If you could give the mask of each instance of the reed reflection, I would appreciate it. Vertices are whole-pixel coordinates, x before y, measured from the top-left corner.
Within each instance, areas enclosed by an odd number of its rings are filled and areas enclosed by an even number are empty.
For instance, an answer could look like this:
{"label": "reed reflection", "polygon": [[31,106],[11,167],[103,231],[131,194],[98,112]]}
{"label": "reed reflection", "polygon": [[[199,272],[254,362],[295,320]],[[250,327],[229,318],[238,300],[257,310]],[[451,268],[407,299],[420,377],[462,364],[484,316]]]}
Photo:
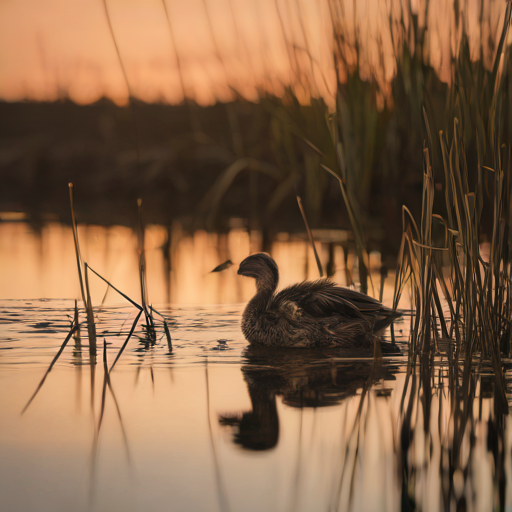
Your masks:
{"label": "reed reflection", "polygon": [[[482,366],[464,371],[455,360],[449,364],[429,371],[430,366],[420,362],[419,368],[410,367],[402,394],[399,422],[400,448],[397,452],[402,470],[402,510],[431,509],[435,507],[441,510],[505,510],[507,502],[505,473],[510,466],[510,440],[506,432],[509,408],[503,408],[500,400],[495,394],[495,379],[491,369]],[[435,489],[436,494],[428,494]]]}
{"label": "reed reflection", "polygon": [[[448,511],[483,510],[506,510],[512,499],[505,480],[511,466],[510,437],[507,433],[508,413],[495,398],[494,379],[489,367],[475,367],[469,372],[465,371],[454,361],[438,360],[433,371],[421,363],[404,365],[399,362],[379,358],[363,360],[346,359],[324,351],[273,350],[251,347],[245,353],[245,362],[241,368],[251,401],[251,410],[218,416],[220,425],[233,430],[233,443],[249,451],[270,451],[282,443],[280,421],[291,416],[279,408],[278,399],[289,408],[315,409],[338,405],[344,419],[339,423],[333,416],[330,430],[323,432],[324,442],[336,448],[334,459],[325,458],[320,470],[330,489],[329,501],[333,510],[441,510]],[[320,447],[301,443],[302,460],[314,460],[314,453]],[[302,417],[299,437],[308,437],[302,430]],[[302,467],[296,470],[302,474],[309,470]],[[291,493],[301,494],[298,485]]]}

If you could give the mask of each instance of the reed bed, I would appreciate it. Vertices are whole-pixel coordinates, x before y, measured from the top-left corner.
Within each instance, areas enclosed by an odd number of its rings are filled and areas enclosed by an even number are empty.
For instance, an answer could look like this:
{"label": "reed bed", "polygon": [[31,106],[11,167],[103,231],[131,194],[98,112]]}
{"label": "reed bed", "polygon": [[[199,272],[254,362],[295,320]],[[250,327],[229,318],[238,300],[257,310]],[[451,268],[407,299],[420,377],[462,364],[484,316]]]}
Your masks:
{"label": "reed bed", "polygon": [[[462,355],[467,379],[472,364],[476,361],[490,360],[495,376],[497,403],[506,410],[507,406],[501,357],[509,357],[512,315],[510,303],[512,249],[510,155],[510,145],[503,144],[504,104],[504,81],[508,50],[505,45],[512,13],[512,6],[509,2],[492,72],[487,75],[484,90],[478,90],[478,80],[468,84],[467,89],[456,96],[456,103],[462,118],[454,117],[451,136],[439,131],[439,143],[442,159],[445,216],[435,213],[435,176],[432,155],[434,147],[427,114],[423,111],[426,136],[424,152],[423,196],[420,223],[416,223],[408,208],[403,209],[403,235],[397,270],[394,306],[396,307],[406,284],[410,278],[412,299],[416,311],[411,340],[411,356],[414,360],[418,355],[433,357],[434,353],[447,351],[456,364]],[[484,119],[479,106],[475,106],[468,98],[484,97],[486,88],[492,91],[491,109]],[[489,258],[484,261],[480,244],[488,238]],[[481,225],[486,208],[492,221],[487,230]],[[468,146],[466,140],[472,135],[474,148]],[[470,66],[468,62],[461,62],[458,67]],[[492,162],[492,167],[484,165],[487,159]],[[473,115],[463,116],[471,110]],[[501,65],[501,73],[496,72]]]}
{"label": "reed bed", "polygon": [[[467,372],[474,361],[490,361],[495,374],[498,402],[506,404],[501,358],[510,356],[512,314],[510,304],[512,242],[512,188],[510,154],[510,88],[508,35],[512,12],[512,3],[505,3],[496,45],[491,37],[491,20],[484,15],[483,2],[478,22],[482,34],[485,25],[489,28],[489,41],[481,41],[479,54],[471,56],[465,11],[454,4],[455,42],[450,59],[452,82],[441,84],[430,61],[428,39],[429,2],[419,2],[414,10],[411,2],[404,2],[399,18],[389,15],[389,32],[392,38],[396,72],[390,83],[383,82],[384,56],[379,54],[380,66],[369,71],[358,26],[351,30],[347,22],[346,3],[341,0],[329,0],[333,34],[333,60],[336,71],[336,109],[329,113],[325,104],[312,98],[310,106],[318,109],[318,118],[323,117],[328,136],[300,115],[302,108],[292,89],[288,90],[289,103],[276,109],[276,117],[296,138],[306,142],[307,150],[316,154],[316,160],[304,158],[306,184],[315,179],[326,186],[321,167],[338,181],[346,211],[352,227],[361,290],[368,292],[368,247],[371,242],[372,191],[376,185],[391,187],[397,183],[389,179],[394,175],[403,179],[413,170],[421,177],[422,205],[408,205],[404,197],[402,212],[402,238],[398,261],[393,305],[396,309],[404,291],[410,283],[414,313],[410,350],[411,361],[422,355],[432,360],[436,354],[446,353],[457,362],[462,357]],[[401,147],[400,151],[408,160],[399,161],[389,144],[392,136]],[[282,137],[283,152],[293,155],[293,141]],[[485,261],[481,249],[485,241],[489,246],[489,258]],[[383,159],[388,159],[395,168],[390,174],[389,163],[383,166]],[[410,171],[403,166],[408,162],[416,161]],[[490,65],[485,51],[494,55]],[[314,203],[308,205],[314,219]],[[399,231],[399,221],[393,229]]]}

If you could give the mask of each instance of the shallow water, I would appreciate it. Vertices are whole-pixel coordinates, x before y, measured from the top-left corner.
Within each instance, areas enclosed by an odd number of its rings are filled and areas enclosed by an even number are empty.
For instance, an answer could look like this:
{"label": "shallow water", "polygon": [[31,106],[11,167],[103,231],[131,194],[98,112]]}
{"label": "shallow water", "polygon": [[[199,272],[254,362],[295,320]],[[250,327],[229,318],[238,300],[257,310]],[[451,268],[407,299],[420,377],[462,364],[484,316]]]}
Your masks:
{"label": "shallow water", "polygon": [[[73,301],[2,301],[2,355],[0,371],[3,418],[0,428],[0,471],[2,510],[97,510],[159,510],[167,503],[172,510],[316,510],[319,504],[330,505],[338,484],[346,418],[354,416],[362,389],[371,374],[371,359],[357,361],[295,351],[272,355],[247,352],[238,324],[242,306],[177,307],[160,311],[171,320],[173,350],[171,355],[165,337],[153,345],[134,338],[111,374],[104,398],[104,374],[100,351],[96,366],[90,366],[86,334],[79,345],[73,338],[25,413],[20,415],[70,328],[67,316],[73,314]],[[128,307],[108,308],[98,314],[98,336],[107,341],[107,357],[110,365],[123,340],[118,330],[125,331],[134,311]],[[375,390],[389,392],[401,379],[399,362],[387,361]],[[388,498],[396,501],[398,488]],[[393,434],[389,423],[386,436]],[[370,480],[379,481],[377,473]],[[368,468],[370,476],[376,468]]]}
{"label": "shallow water", "polygon": [[[197,261],[205,261],[183,286],[198,286],[199,290],[184,292],[173,275],[180,267],[170,269],[174,297],[193,297],[195,302],[217,295],[219,304],[156,303],[155,307],[168,321],[172,339],[172,352],[159,322],[157,342],[148,341],[139,325],[111,374],[105,372],[102,343],[105,339],[107,368],[111,366],[138,311],[109,292],[107,303],[99,306],[106,290],[97,284],[93,295],[99,344],[95,364],[91,364],[86,328],[82,325],[79,336],[72,337],[35,396],[36,390],[69,331],[78,289],[73,267],[61,265],[59,285],[48,296],[72,287],[67,299],[6,299],[0,300],[0,511],[157,511],[161,510],[192,511],[293,511],[498,510],[511,507],[511,440],[507,417],[495,411],[492,374],[485,368],[475,369],[464,386],[462,370],[439,355],[431,372],[408,367],[406,356],[386,357],[382,360],[328,351],[260,351],[248,349],[239,327],[244,300],[253,293],[250,282],[235,277],[236,266],[218,275],[207,272],[225,259],[216,236],[205,234],[176,242],[174,261],[187,261],[191,273]],[[299,280],[314,272],[313,260],[303,264],[308,251],[305,241],[281,240],[272,249],[287,281]],[[251,250],[251,237],[237,231],[226,236],[229,255],[235,263]],[[112,273],[136,260],[136,251],[113,255],[105,251]],[[158,286],[159,261],[149,256],[150,293],[165,294],[165,285]],[[405,316],[394,325],[396,343],[406,352],[409,317]],[[0,272],[4,283],[26,267],[12,259],[10,278],[4,267]],[[129,278],[115,283],[125,291],[136,287]],[[16,225],[24,237],[34,236],[25,224]],[[86,242],[83,251],[90,251],[90,263],[99,256]],[[52,267],[39,259],[44,279]],[[43,286],[36,277],[22,286]],[[15,237],[7,240],[3,229],[3,243],[17,244]],[[506,382],[510,388],[511,374],[507,369]],[[393,292],[386,287],[385,301]]]}

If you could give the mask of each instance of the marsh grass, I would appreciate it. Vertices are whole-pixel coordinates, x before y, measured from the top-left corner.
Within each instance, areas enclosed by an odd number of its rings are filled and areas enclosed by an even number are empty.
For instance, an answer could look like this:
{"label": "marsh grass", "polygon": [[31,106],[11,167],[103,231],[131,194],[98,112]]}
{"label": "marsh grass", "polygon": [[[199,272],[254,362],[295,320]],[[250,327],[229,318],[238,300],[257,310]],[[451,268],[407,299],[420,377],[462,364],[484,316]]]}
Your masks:
{"label": "marsh grass", "polygon": [[341,177],[322,163],[321,167],[334,177],[336,178],[339,184],[344,204],[348,213],[356,244],[356,253],[358,258],[359,278],[362,291],[366,293],[368,292],[368,277],[371,282],[371,276],[368,271],[369,265],[369,257],[366,248],[361,229],[355,213],[352,206],[353,202],[350,198],[346,190],[345,185]]}
{"label": "marsh grass", "polygon": [[142,199],[137,199],[138,213],[138,244],[139,266],[139,280],[140,284],[142,309],[144,313],[146,322],[145,327],[144,325],[148,337],[154,342],[156,341],[156,334],[153,316],[152,315],[152,310],[148,308],[147,272],[146,271],[145,242],[145,229],[142,217]]}
{"label": "marsh grass", "polygon": [[[413,360],[419,355],[431,357],[442,349],[441,340],[449,342],[446,349],[457,364],[462,355],[467,373],[475,360],[490,359],[495,374],[497,395],[502,404],[506,405],[501,359],[501,353],[508,357],[510,353],[510,327],[512,319],[510,307],[510,201],[511,193],[509,160],[493,172],[495,194],[493,200],[494,217],[489,261],[483,261],[479,243],[481,239],[478,205],[483,203],[484,191],[481,186],[470,192],[467,181],[467,170],[464,166],[465,156],[461,139],[453,140],[448,152],[443,133],[439,133],[446,160],[446,202],[448,221],[433,212],[434,195],[433,174],[428,148],[424,152],[425,162],[424,189],[421,222],[419,228],[408,210],[404,207],[404,232],[397,271],[394,304],[395,308],[406,285],[410,279],[415,317],[411,340],[411,356]],[[443,246],[435,246],[432,234],[434,222],[440,224],[445,230]],[[457,120],[455,120],[455,137],[460,137]],[[442,302],[448,306],[448,312],[443,309]],[[443,267],[442,254],[448,266]]]}
{"label": "marsh grass", "polygon": [[[315,223],[327,185],[319,167],[338,180],[344,205],[354,236],[361,291],[368,292],[370,283],[368,248],[371,219],[370,199],[376,186],[394,187],[397,179],[407,179],[409,163],[416,173],[422,160],[421,206],[402,207],[403,232],[398,261],[393,305],[396,309],[404,291],[410,283],[414,310],[410,356],[414,362],[419,355],[432,361],[436,354],[447,352],[456,365],[462,359],[467,378],[473,361],[489,361],[496,376],[497,403],[506,404],[501,355],[510,356],[512,314],[510,308],[510,269],[512,253],[512,189],[510,149],[510,103],[507,95],[512,84],[507,68],[510,59],[507,42],[512,10],[510,1],[504,7],[503,25],[494,44],[491,18],[486,18],[482,7],[478,21],[481,32],[486,24],[490,40],[481,42],[478,55],[470,53],[467,14],[454,3],[455,43],[450,49],[451,83],[442,85],[430,60],[428,36],[429,2],[420,2],[414,10],[411,2],[405,2],[397,19],[389,13],[388,30],[391,36],[396,72],[390,83],[383,81],[384,55],[380,54],[376,68],[369,68],[363,49],[364,43],[358,25],[351,32],[343,1],[329,0],[332,27],[333,59],[336,75],[336,108],[331,113],[325,104],[315,98],[312,84],[304,80],[293,45],[282,24],[283,34],[297,72],[295,79],[310,96],[308,118],[293,88],[287,89],[282,102],[269,98],[277,149],[281,156],[280,166],[291,178],[288,187],[298,186],[300,160],[309,196],[316,193],[316,201],[305,201]],[[490,259],[484,262],[480,245],[488,239],[490,248]],[[489,67],[485,52],[493,54],[494,60]],[[298,140],[305,142],[300,159]]]}
{"label": "marsh grass", "polygon": [[[512,228],[511,223],[512,195],[510,148],[501,143],[503,119],[503,80],[508,51],[504,44],[508,32],[512,11],[512,4],[508,3],[494,67],[487,79],[495,79],[487,87],[493,91],[486,134],[481,112],[476,108],[472,116],[454,117],[451,137],[441,130],[439,136],[443,170],[446,217],[434,213],[434,171],[431,158],[433,142],[426,113],[424,109],[424,122],[427,135],[424,154],[423,196],[420,222],[418,226],[408,208],[403,209],[403,234],[397,270],[394,303],[395,308],[409,279],[416,313],[411,342],[411,356],[414,360],[418,355],[431,357],[441,349],[441,340],[449,342],[446,349],[457,366],[459,357],[463,357],[466,381],[473,361],[486,360],[491,362],[495,378],[497,402],[506,409],[506,400],[501,355],[509,356],[512,313],[510,308]],[[482,216],[486,209],[490,209],[490,249],[488,262],[483,259],[480,244],[487,234],[482,227]],[[467,98],[476,93],[473,89],[479,82],[468,83],[467,91],[457,95],[457,103],[461,113],[475,107]],[[472,132],[476,141],[476,159],[465,141]],[[486,141],[494,163],[493,167],[484,166]],[[445,232],[441,237],[433,235],[436,228]],[[496,73],[500,61],[502,74]],[[443,310],[442,302],[447,305],[448,311]]]}

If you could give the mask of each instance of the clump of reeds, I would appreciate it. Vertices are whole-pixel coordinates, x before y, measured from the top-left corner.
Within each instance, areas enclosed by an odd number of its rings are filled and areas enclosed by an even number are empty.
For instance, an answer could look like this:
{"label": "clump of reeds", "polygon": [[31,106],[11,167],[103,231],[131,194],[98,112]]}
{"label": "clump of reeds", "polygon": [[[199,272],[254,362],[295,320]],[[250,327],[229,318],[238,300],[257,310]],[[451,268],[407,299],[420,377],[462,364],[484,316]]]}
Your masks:
{"label": "clump of reeds", "polygon": [[[476,355],[491,362],[494,370],[498,403],[506,406],[505,389],[501,363],[501,354],[509,355],[512,317],[510,304],[512,249],[512,189],[510,148],[501,143],[504,68],[499,75],[497,62],[491,75],[492,109],[488,115],[489,128],[486,134],[478,109],[473,111],[477,121],[475,131],[476,150],[466,147],[464,134],[471,133],[470,118],[454,119],[451,141],[443,131],[439,133],[444,175],[444,194],[446,217],[434,213],[434,170],[431,157],[433,143],[425,110],[424,115],[428,143],[424,150],[423,198],[420,223],[418,227],[408,209],[404,207],[404,230],[397,271],[394,304],[396,308],[406,282],[410,279],[416,313],[411,342],[411,357],[423,354],[432,356],[439,349],[441,340],[446,340],[455,351],[455,365],[463,353],[467,373]],[[487,207],[491,212],[490,249],[488,262],[483,259],[480,244],[487,234],[481,226],[482,215]],[[512,13],[512,4],[508,3],[496,61],[506,62],[506,49],[504,45]],[[476,108],[470,102],[468,94],[460,93],[456,99],[461,112]],[[440,245],[433,233],[437,227],[444,231],[444,239]],[[484,166],[486,141],[490,150],[486,158],[495,164],[491,167]],[[448,313],[442,308],[441,296],[448,308]]]}
{"label": "clump of reeds", "polygon": [[[138,312],[126,337],[117,355],[108,372],[112,371],[134,333],[140,318],[144,312],[146,319],[146,323],[143,327],[145,338],[148,338],[151,344],[155,344],[157,336],[156,323],[154,319],[154,313],[161,317],[164,334],[166,338],[170,354],[173,350],[171,335],[166,318],[147,302],[146,270],[144,244],[144,231],[141,213],[141,201],[138,202],[139,212],[139,278],[141,286],[142,305],[140,305],[125,294],[83,261],[80,250],[76,220],[74,212],[73,189],[73,184],[69,182],[69,187],[73,234],[80,287],[84,307],[86,311],[89,342],[89,351],[92,377],[96,363],[97,347],[96,326],[89,285],[89,270],[136,308]],[[79,332],[80,325],[77,301],[75,301],[74,316],[69,333],[52,361],[35,391],[22,411],[22,415],[32,402],[42,387],[48,375],[64,350],[70,339],[75,333],[75,341],[79,347],[81,342]],[[106,352],[106,342],[104,342],[103,362],[105,369],[107,365]],[[102,396],[104,401],[105,388]]]}
{"label": "clump of reeds", "polygon": [[144,314],[146,323],[142,326],[146,336],[152,345],[156,342],[157,334],[155,324],[154,313],[158,314],[162,320],[165,335],[170,352],[172,352],[172,341],[167,322],[164,316],[148,304],[148,300],[144,235],[144,227],[142,219],[142,201],[138,199],[138,251],[139,261],[138,270],[141,293],[141,305],[134,301],[88,265],[88,263],[83,261],[80,250],[76,221],[74,212],[73,191],[73,184],[69,183],[69,187],[74,240],[80,286],[84,305],[87,315],[91,360],[95,362],[96,352],[96,330],[92,302],[89,287],[88,275],[89,270],[130,303],[138,309],[138,313],[133,322],[131,328],[112,365],[110,371],[114,368],[132,336],[142,314]]}
{"label": "clump of reeds", "polygon": [[[441,339],[454,342],[456,361],[464,348],[466,362],[470,365],[476,352],[491,360],[504,400],[504,386],[499,353],[509,355],[512,314],[510,306],[511,225],[510,220],[512,208],[511,200],[510,157],[497,159],[497,169],[489,170],[490,180],[479,176],[478,185],[472,192],[469,187],[466,157],[459,127],[459,122],[456,118],[453,139],[449,151],[445,135],[441,131],[440,136],[445,165],[445,194],[447,219],[434,213],[434,177],[428,149],[424,150],[425,170],[421,221],[419,226],[404,206],[404,230],[397,271],[394,304],[396,308],[407,281],[411,279],[413,303],[416,311],[411,343],[412,358],[419,354],[433,355],[439,348]],[[484,261],[480,251],[482,232],[480,224],[485,192],[483,181],[489,182],[495,196],[491,200],[494,214],[489,261]],[[433,234],[434,224],[442,225],[445,233],[443,245],[435,245]],[[441,296],[448,308],[448,313],[442,306]]]}

